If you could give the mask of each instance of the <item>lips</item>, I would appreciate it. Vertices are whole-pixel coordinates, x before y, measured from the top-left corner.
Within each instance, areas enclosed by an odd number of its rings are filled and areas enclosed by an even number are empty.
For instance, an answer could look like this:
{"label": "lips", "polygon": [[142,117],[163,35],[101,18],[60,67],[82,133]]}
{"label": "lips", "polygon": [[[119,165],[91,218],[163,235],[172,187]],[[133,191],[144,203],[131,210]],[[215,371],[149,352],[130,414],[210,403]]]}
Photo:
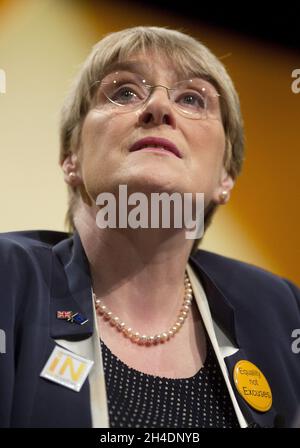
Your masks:
{"label": "lips", "polygon": [[162,148],[172,153],[179,158],[182,158],[181,154],[178,148],[172,142],[168,140],[163,138],[151,137],[147,137],[140,140],[139,140],[132,145],[130,149],[130,152],[137,151],[141,149],[149,147],[153,148],[157,147],[158,148]]}

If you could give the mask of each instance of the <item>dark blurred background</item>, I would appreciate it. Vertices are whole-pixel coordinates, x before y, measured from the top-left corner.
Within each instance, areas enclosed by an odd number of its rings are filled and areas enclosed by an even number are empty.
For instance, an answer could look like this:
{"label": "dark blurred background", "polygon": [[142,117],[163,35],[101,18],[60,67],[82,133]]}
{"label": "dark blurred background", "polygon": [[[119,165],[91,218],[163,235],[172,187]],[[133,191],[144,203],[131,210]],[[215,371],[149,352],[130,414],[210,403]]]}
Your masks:
{"label": "dark blurred background", "polygon": [[[148,7],[152,6],[160,10],[164,13],[180,16],[196,23],[202,23],[206,25],[222,28],[226,31],[230,31],[239,32],[252,38],[288,47],[294,49],[300,50],[300,2],[262,2],[232,2],[234,4],[228,4],[228,2],[219,3],[215,1],[200,2],[196,0],[179,1],[167,0],[130,0],[125,2],[123,7],[134,5],[138,8],[143,5]],[[91,0],[99,5],[104,4],[103,0]]]}

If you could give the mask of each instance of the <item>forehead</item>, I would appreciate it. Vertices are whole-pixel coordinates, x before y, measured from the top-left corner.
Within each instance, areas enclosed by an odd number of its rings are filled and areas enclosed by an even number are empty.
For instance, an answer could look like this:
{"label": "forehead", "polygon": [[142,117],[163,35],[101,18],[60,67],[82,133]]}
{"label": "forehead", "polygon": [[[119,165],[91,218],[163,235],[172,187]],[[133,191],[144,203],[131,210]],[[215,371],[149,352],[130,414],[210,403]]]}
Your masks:
{"label": "forehead", "polygon": [[155,53],[155,55],[153,53],[146,55],[144,54],[132,56],[125,60],[119,60],[109,63],[105,68],[103,74],[104,76],[112,72],[124,70],[140,74],[148,78],[161,77],[167,78],[172,82],[191,76],[200,76],[200,73],[197,74],[195,70],[192,70],[186,67],[184,68],[174,60],[172,60],[168,57],[162,54]]}

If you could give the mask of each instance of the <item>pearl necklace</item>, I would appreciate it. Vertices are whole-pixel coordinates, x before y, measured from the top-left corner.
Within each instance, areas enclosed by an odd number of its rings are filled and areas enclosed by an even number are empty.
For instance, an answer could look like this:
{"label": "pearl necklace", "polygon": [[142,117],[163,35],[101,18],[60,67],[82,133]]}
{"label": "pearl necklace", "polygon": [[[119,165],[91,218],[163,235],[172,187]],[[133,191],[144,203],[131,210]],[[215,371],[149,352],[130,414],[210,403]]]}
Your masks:
{"label": "pearl necklace", "polygon": [[174,325],[167,331],[153,336],[142,335],[138,332],[135,332],[132,328],[127,326],[119,317],[114,315],[100,299],[93,293],[93,297],[95,304],[97,314],[101,316],[126,337],[130,339],[131,342],[141,345],[151,345],[166,342],[176,335],[183,325],[187,317],[191,304],[193,298],[191,284],[188,276],[186,272],[184,281],[185,289],[183,304]]}

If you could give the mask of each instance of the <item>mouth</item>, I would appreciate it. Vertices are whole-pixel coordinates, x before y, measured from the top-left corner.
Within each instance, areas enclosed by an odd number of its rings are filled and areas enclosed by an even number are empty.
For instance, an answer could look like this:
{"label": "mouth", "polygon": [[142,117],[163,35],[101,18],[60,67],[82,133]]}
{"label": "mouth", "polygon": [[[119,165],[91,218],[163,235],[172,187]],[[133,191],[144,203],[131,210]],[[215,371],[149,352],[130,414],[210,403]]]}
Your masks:
{"label": "mouth", "polygon": [[140,140],[139,140],[132,145],[130,149],[130,152],[138,151],[144,149],[152,149],[163,152],[168,152],[174,155],[179,158],[183,158],[177,146],[167,139],[154,137],[147,137]]}

